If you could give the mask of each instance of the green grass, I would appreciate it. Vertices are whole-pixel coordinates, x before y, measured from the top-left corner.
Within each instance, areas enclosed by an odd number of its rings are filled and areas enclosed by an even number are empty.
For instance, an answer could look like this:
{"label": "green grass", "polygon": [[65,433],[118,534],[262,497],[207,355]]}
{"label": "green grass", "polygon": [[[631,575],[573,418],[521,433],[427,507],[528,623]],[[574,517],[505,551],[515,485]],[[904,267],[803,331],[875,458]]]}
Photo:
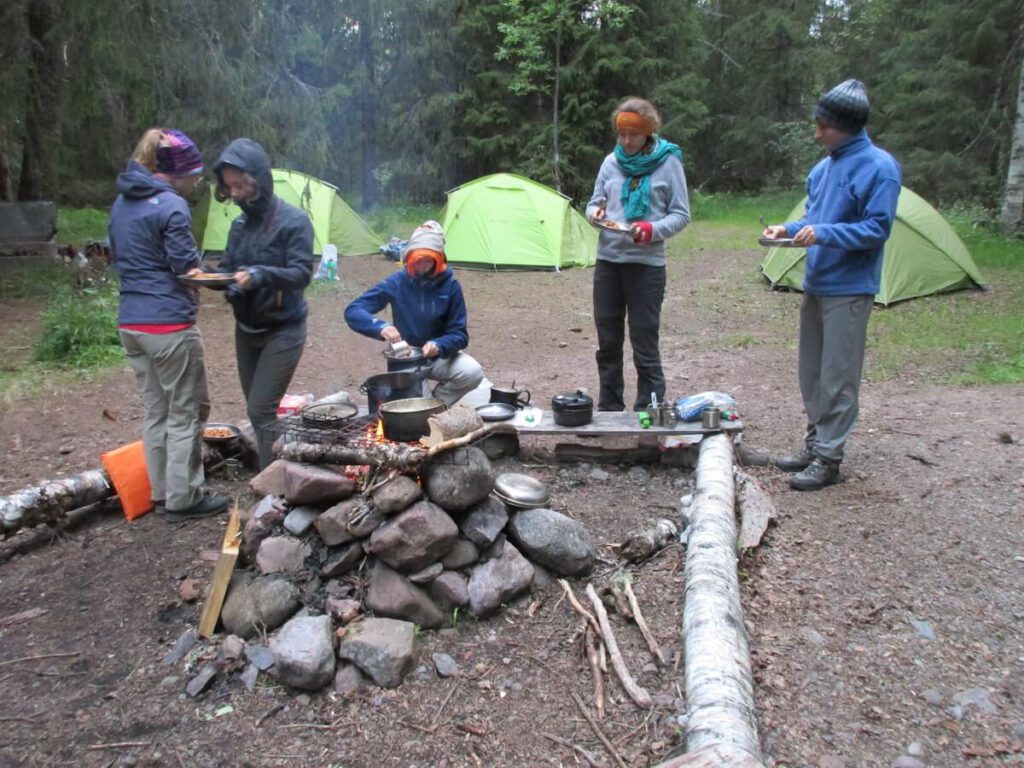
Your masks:
{"label": "green grass", "polygon": [[88,369],[98,368],[123,360],[117,325],[118,292],[116,282],[111,282],[97,290],[86,293],[62,287],[53,293],[43,314],[43,332],[34,349],[33,361],[61,368]]}
{"label": "green grass", "polygon": [[45,299],[60,287],[69,285],[72,278],[70,271],[61,263],[32,259],[30,260],[0,260],[0,300],[8,301],[18,299]]}
{"label": "green grass", "polygon": [[774,192],[757,195],[713,194],[704,194],[694,191],[691,196],[691,209],[692,221],[679,240],[688,249],[714,249],[733,250],[759,248],[757,240],[764,228],[759,220],[763,217],[768,224],[783,222],[802,196],[802,192]]}
{"label": "green grass", "polygon": [[81,248],[88,240],[104,240],[107,236],[107,227],[109,219],[108,211],[94,208],[62,208],[58,209],[58,231],[55,239],[60,245],[71,244]]}

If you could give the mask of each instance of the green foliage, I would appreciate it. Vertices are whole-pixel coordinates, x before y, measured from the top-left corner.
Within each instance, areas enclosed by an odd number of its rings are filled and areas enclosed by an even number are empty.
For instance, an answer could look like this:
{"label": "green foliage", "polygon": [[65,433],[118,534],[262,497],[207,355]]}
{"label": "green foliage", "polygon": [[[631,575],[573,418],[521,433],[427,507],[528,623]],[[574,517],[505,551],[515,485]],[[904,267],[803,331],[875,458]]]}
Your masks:
{"label": "green foliage", "polygon": [[55,239],[62,244],[70,244],[81,249],[88,240],[102,240],[106,238],[109,219],[109,211],[92,208],[69,208],[61,206],[58,210],[58,231]]}
{"label": "green foliage", "polygon": [[47,297],[59,286],[65,286],[70,282],[70,276],[68,271],[61,263],[44,261],[31,261],[5,260],[0,263],[0,300],[5,300]]}
{"label": "green foliage", "polygon": [[113,282],[94,292],[76,292],[65,286],[58,287],[51,296],[43,316],[43,331],[32,356],[35,361],[68,368],[94,368],[122,359],[122,353],[117,326],[117,286]]}

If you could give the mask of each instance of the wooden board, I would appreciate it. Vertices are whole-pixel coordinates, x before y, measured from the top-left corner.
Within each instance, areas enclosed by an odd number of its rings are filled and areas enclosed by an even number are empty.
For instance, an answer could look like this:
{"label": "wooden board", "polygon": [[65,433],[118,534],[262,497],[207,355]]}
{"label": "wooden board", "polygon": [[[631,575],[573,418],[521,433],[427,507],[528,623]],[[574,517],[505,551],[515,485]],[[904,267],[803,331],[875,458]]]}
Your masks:
{"label": "wooden board", "polygon": [[[646,429],[640,426],[636,413],[630,411],[614,412],[594,412],[592,421],[585,425],[574,427],[559,426],[555,423],[553,412],[539,409],[525,409],[516,412],[515,416],[505,423],[515,426],[520,435],[534,434],[543,435],[654,435],[658,436],[681,435],[698,435],[713,434],[720,431],[730,433],[742,431],[744,423],[739,420],[722,422],[721,429],[713,430],[704,429],[699,422],[679,422],[673,427],[652,426]],[[532,413],[533,421],[527,420]]]}
{"label": "wooden board", "polygon": [[214,634],[232,574],[239,554],[240,528],[240,511],[236,500],[233,506],[223,540],[221,550],[215,566],[208,597],[202,612],[198,630],[200,636],[208,638]]}

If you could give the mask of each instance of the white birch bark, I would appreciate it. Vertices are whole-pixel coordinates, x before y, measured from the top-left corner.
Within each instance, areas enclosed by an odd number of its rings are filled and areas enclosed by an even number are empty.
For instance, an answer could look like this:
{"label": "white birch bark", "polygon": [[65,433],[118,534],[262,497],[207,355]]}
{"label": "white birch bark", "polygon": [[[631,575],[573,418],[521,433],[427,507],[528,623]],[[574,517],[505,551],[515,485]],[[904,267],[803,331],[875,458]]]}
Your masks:
{"label": "white birch bark", "polygon": [[1000,221],[1004,229],[1013,230],[1020,227],[1024,216],[1024,58],[1022,61],[1016,108],[1016,114],[1003,205],[1000,217]]}

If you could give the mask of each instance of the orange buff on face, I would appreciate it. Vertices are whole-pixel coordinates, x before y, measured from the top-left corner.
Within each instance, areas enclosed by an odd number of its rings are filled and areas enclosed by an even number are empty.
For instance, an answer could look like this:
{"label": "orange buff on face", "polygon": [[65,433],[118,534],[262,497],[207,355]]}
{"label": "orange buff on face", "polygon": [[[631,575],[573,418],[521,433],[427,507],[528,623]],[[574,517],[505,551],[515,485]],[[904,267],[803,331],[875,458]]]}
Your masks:
{"label": "orange buff on face", "polygon": [[426,274],[437,275],[443,272],[447,267],[446,260],[444,254],[430,249],[415,249],[406,255],[406,268],[407,274],[412,277],[422,276],[424,273],[418,271],[419,264],[425,261],[429,263],[432,268],[427,270]]}
{"label": "orange buff on face", "polygon": [[628,130],[650,136],[654,134],[654,128],[653,124],[650,120],[636,112],[623,111],[616,114],[616,129],[619,131]]}

